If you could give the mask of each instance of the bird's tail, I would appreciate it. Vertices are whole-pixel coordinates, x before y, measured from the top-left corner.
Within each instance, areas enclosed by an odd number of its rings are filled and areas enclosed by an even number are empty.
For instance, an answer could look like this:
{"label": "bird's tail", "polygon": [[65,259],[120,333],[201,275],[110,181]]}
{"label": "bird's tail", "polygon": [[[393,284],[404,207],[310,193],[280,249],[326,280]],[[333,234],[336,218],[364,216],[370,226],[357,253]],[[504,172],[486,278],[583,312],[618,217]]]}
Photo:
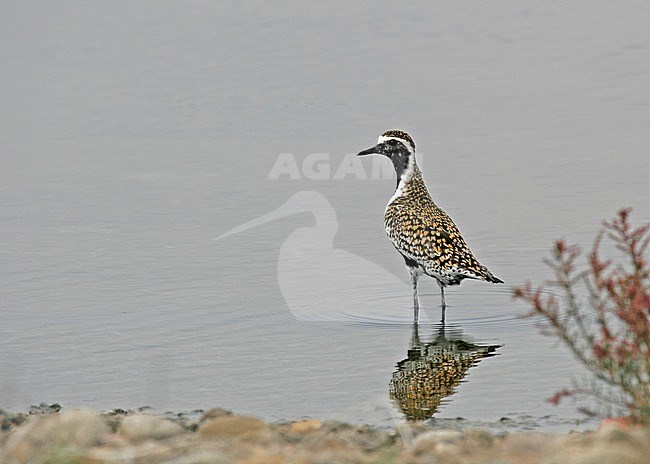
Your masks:
{"label": "bird's tail", "polygon": [[486,268],[486,272],[485,279],[487,282],[496,283],[504,283],[504,281],[503,281],[494,275],[489,271]]}
{"label": "bird's tail", "polygon": [[480,273],[477,273],[479,278],[488,282],[493,283],[504,283],[504,282],[493,274],[486,266],[480,265]]}

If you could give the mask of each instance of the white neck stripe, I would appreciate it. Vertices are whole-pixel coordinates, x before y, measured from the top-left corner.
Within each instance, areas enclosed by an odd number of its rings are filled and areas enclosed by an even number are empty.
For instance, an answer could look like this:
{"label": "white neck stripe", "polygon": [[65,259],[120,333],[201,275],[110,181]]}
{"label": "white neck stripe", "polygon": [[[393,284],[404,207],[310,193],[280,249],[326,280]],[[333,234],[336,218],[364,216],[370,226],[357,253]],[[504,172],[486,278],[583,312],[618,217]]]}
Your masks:
{"label": "white neck stripe", "polygon": [[[407,169],[403,172],[396,189],[394,193],[388,202],[387,207],[396,199],[401,196],[402,196],[405,185],[408,180],[412,175],[415,169],[416,164],[415,161],[415,156],[409,157]],[[407,146],[410,148],[410,145]]]}

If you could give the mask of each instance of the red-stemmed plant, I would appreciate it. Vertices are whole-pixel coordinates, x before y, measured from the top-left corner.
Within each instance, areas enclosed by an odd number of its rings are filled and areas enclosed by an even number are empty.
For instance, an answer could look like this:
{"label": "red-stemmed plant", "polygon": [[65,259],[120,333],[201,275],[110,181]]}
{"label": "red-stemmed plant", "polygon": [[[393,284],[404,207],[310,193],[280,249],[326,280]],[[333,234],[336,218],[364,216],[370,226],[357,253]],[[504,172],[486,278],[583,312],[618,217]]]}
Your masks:
{"label": "red-stemmed plant", "polygon": [[[637,422],[650,424],[650,269],[645,254],[650,241],[650,223],[636,228],[629,223],[630,209],[622,209],[613,220],[604,222],[587,257],[587,267],[579,271],[576,261],[583,254],[578,246],[568,245],[562,240],[556,241],[551,258],[545,261],[554,270],[555,278],[536,288],[529,282],[514,290],[515,297],[528,303],[532,307],[530,315],[542,315],[544,333],[559,337],[596,378],[581,387],[575,386],[555,393],[549,401],[556,403],[566,397],[589,396],[610,406],[625,410]],[[619,259],[604,259],[601,250],[611,243],[619,253]],[[593,409],[582,408],[583,412],[595,414]]]}

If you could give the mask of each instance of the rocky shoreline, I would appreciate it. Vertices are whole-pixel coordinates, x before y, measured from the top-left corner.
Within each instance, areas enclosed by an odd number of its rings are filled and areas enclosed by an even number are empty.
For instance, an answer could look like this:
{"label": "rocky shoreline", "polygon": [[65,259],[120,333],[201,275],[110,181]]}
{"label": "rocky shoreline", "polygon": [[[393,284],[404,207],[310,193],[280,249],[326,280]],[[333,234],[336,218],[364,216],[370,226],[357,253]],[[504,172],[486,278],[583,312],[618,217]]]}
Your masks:
{"label": "rocky shoreline", "polygon": [[613,463],[646,464],[650,461],[650,428],[634,428],[604,427],[596,432],[575,432],[557,435],[537,432],[510,432],[497,434],[480,429],[432,429],[421,423],[402,424],[392,431],[331,421],[305,420],[273,424],[251,416],[234,414],[218,407],[202,413],[176,414],[165,416],[150,414],[145,411],[125,411],[120,409],[99,413],[86,409],[66,410],[57,404],[32,407],[27,413],[8,413],[0,410],[0,462],[4,464],[115,464],[122,463],[145,464],[223,464],[232,463],[261,464],[288,463],[475,463],[550,464],[554,463],[605,464]]}

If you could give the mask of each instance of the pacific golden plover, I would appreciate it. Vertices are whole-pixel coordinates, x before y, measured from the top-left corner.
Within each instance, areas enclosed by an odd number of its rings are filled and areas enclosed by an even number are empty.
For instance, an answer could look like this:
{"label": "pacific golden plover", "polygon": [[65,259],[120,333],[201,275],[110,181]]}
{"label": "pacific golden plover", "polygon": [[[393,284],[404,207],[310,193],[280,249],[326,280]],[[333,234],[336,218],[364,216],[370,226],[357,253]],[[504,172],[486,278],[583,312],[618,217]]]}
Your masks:
{"label": "pacific golden plover", "polygon": [[419,276],[425,274],[436,279],[441,291],[443,321],[446,307],[444,289],[447,286],[459,285],[464,278],[484,280],[493,283],[503,283],[475,258],[453,221],[445,212],[434,203],[427,189],[416,161],[414,141],[407,133],[399,130],[389,130],[380,136],[376,145],[357,154],[360,156],[376,154],[387,156],[393,163],[397,176],[397,187],[386,208],[384,218],[386,233],[397,250],[402,254],[410,274],[413,292],[414,318],[418,320],[419,306],[417,288]]}
{"label": "pacific golden plover", "polygon": [[413,331],[410,345],[407,354],[407,358],[397,363],[397,369],[393,374],[389,387],[390,397],[407,418],[414,421],[428,419],[438,412],[442,401],[455,393],[457,388],[467,374],[469,369],[476,365],[484,358],[495,356],[500,345],[482,345],[474,343],[460,332],[452,331],[446,336],[445,325],[440,326],[436,337],[430,342],[420,341],[418,324],[413,324]]}

